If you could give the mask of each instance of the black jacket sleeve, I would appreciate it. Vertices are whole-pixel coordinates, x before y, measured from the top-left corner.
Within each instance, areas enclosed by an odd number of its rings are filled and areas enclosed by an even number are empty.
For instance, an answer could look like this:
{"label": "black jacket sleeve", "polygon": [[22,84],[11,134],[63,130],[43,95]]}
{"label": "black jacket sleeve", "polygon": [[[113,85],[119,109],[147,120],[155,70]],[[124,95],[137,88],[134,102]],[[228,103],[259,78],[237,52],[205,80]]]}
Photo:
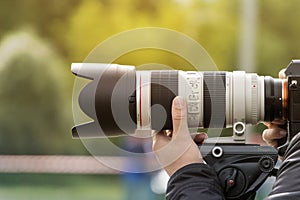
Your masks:
{"label": "black jacket sleeve", "polygon": [[283,159],[283,162],[278,172],[278,175],[273,187],[272,191],[266,199],[267,200],[283,200],[281,199],[287,200],[292,199],[290,200],[300,199],[300,133],[299,133],[292,139]]}
{"label": "black jacket sleeve", "polygon": [[[191,164],[179,169],[176,173],[172,175],[168,183],[166,198],[168,200],[196,200],[200,199],[213,200],[225,199],[221,186],[217,176],[214,170],[207,165],[197,163]],[[272,191],[269,195],[265,200],[293,200],[300,199],[300,132],[292,139],[284,157],[283,162],[278,172],[278,175],[274,185]]]}
{"label": "black jacket sleeve", "polygon": [[221,188],[219,180],[215,171],[207,165],[199,163],[194,163],[196,164],[191,164],[184,167],[180,169],[172,175],[168,183],[166,198],[168,200],[197,200],[201,199],[212,200],[220,200],[225,199],[222,188]]}

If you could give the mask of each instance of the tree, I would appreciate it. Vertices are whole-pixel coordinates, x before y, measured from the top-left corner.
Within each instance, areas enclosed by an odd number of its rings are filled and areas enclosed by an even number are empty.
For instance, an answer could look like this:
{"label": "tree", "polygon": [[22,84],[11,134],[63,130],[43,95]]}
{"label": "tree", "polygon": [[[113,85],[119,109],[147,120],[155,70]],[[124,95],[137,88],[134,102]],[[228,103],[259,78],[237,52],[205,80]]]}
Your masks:
{"label": "tree", "polygon": [[70,96],[71,92],[67,87],[69,83],[65,76],[66,72],[63,71],[61,59],[53,52],[49,46],[35,36],[31,30],[26,32],[21,32],[8,36],[3,41],[0,47],[1,68],[0,78],[0,154],[48,154],[67,153],[79,147],[75,142],[71,140],[70,132],[71,122],[71,113]]}

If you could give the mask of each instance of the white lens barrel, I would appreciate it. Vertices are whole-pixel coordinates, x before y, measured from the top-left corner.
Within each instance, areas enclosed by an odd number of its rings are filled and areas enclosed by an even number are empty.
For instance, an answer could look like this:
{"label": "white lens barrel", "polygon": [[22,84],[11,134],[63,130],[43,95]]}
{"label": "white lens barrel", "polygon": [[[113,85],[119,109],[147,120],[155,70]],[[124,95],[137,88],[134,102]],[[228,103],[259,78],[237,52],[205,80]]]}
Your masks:
{"label": "white lens barrel", "polygon": [[191,128],[203,127],[203,73],[199,72],[191,71],[186,72],[182,71],[179,71],[178,84],[178,94],[186,99],[187,105],[187,110],[188,126]]}
{"label": "white lens barrel", "polygon": [[[230,82],[230,76],[232,76],[231,85],[232,83],[231,89],[226,87],[227,92],[229,95],[226,99],[227,108],[226,112],[226,116],[228,116],[227,120],[227,126],[240,127],[241,124],[255,124],[264,119],[264,97],[265,99],[264,90],[264,77],[258,75],[253,73],[246,73],[243,71],[234,71],[233,73],[227,72],[228,80]],[[236,130],[237,135],[235,139],[238,140],[240,139],[243,140],[245,135],[241,134],[241,130]],[[229,116],[230,115],[230,111],[232,111],[232,122]],[[230,96],[231,91],[232,93]]]}
{"label": "white lens barrel", "polygon": [[[216,92],[225,90],[224,95],[225,102],[224,106],[225,116],[224,114],[225,127],[240,127],[240,123],[247,124],[255,124],[264,119],[265,111],[264,77],[253,73],[246,73],[243,71],[236,71],[232,72],[215,73],[219,78],[210,83],[216,86],[220,86],[218,81],[224,80],[224,88],[215,88],[216,91],[208,91],[212,94]],[[204,86],[205,78],[204,74],[207,72],[183,71],[178,71],[178,94],[175,95],[185,97],[187,104],[187,115],[189,128],[210,128],[208,127],[204,127],[204,115],[205,117],[204,100],[206,98],[216,98],[216,96],[204,96]],[[151,130],[151,79],[151,75],[153,71],[136,71],[136,96],[137,130]],[[212,120],[216,114],[220,114],[218,110],[214,110],[210,115]],[[242,136],[240,129],[236,131]],[[216,99],[213,101],[217,102],[222,99]]]}
{"label": "white lens barrel", "polygon": [[245,84],[246,98],[245,96],[246,104],[246,122],[251,124],[255,124],[260,121],[264,119],[264,77],[258,75],[253,73],[247,73],[246,75],[245,73],[245,78],[246,86]]}
{"label": "white lens barrel", "polygon": [[136,71],[136,103],[137,123],[137,130],[151,130],[151,71]]}
{"label": "white lens barrel", "polygon": [[226,95],[226,127],[232,127],[233,121],[233,103],[232,105],[233,99],[233,85],[232,76],[232,72],[226,72],[226,81],[225,85]]}

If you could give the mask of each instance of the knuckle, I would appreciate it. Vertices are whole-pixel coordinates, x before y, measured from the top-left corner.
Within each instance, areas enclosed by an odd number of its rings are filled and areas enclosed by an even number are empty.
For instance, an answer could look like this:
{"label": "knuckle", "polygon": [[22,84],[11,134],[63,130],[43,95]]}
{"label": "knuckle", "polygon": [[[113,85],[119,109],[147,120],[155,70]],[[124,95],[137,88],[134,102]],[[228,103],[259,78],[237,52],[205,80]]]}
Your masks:
{"label": "knuckle", "polygon": [[175,111],[174,113],[173,111],[173,119],[176,120],[182,120],[186,118],[186,115],[182,112],[178,111],[180,112]]}

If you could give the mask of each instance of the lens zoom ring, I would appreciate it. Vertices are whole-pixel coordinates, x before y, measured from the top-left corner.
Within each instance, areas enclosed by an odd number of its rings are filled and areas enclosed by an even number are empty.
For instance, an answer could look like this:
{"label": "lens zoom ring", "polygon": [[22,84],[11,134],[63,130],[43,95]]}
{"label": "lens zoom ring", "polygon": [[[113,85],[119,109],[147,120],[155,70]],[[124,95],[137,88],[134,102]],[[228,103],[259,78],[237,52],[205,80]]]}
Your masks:
{"label": "lens zoom ring", "polygon": [[204,89],[203,87],[204,93],[204,127],[207,128],[221,128],[225,127],[226,123],[226,89],[225,85],[226,81],[226,76],[225,72],[204,72]]}
{"label": "lens zoom ring", "polygon": [[[173,99],[178,95],[178,71],[172,70],[166,70],[162,71],[153,71],[151,74],[151,125],[152,129],[157,130],[161,130],[172,129],[172,123],[171,108]],[[165,109],[167,117],[165,122],[166,123],[162,124],[162,115],[161,111],[153,109],[153,105],[158,104],[160,105]]]}

